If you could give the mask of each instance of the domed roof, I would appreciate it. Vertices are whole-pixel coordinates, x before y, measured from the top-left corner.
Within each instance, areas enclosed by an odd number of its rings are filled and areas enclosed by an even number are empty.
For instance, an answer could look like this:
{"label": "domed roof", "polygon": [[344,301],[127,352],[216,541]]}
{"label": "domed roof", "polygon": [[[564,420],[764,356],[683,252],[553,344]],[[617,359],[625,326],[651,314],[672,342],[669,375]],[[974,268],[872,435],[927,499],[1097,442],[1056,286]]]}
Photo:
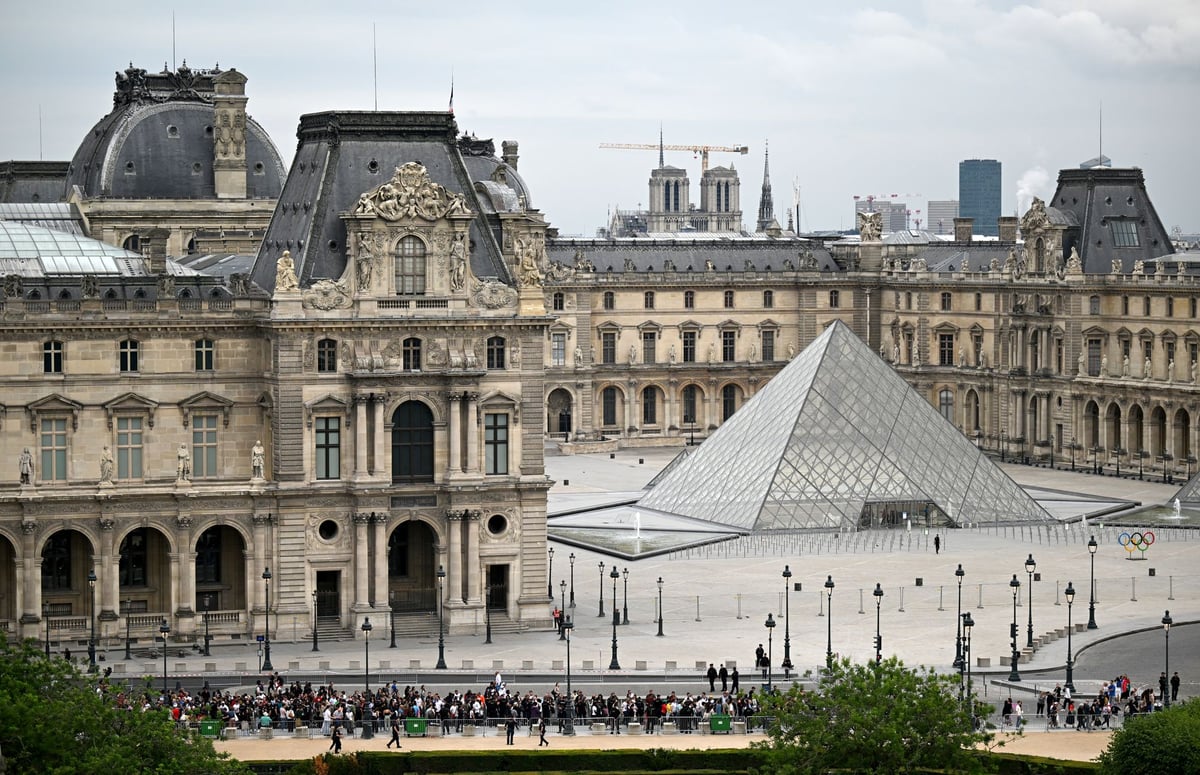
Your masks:
{"label": "domed roof", "polygon": [[[77,185],[84,196],[138,199],[215,199],[213,82],[220,70],[191,71],[186,64],[177,71],[153,74],[131,67],[118,75],[113,110],[96,124],[75,153],[68,172],[67,191]],[[278,198],[286,172],[277,149],[263,128],[247,116],[246,131],[247,194],[248,198]]]}

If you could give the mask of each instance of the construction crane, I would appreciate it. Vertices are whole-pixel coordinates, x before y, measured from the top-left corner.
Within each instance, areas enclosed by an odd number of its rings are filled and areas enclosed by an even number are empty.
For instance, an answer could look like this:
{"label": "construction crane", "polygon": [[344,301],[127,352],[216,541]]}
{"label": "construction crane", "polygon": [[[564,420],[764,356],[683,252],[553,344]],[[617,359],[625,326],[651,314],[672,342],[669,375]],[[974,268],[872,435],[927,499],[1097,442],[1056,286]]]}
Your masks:
{"label": "construction crane", "polygon": [[702,163],[702,171],[707,171],[709,165],[708,160],[710,152],[726,152],[746,155],[749,151],[748,146],[689,145],[685,144],[664,144],[602,143],[598,146],[602,149],[620,149],[669,151],[686,151],[701,155]]}
{"label": "construction crane", "polygon": [[853,195],[854,201],[866,200],[869,202],[873,202],[877,200],[882,201],[901,199],[917,199],[923,196],[921,193],[893,193],[887,194]]}

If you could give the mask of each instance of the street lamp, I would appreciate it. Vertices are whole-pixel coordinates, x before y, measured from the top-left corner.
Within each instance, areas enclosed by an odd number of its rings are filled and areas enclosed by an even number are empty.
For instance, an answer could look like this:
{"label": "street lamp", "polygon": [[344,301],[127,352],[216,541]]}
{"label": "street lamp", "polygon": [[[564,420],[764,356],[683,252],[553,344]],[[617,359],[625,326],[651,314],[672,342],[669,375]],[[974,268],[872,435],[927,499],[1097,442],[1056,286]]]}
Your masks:
{"label": "street lamp", "polygon": [[1075,691],[1073,680],[1073,667],[1072,634],[1073,627],[1072,622],[1072,612],[1073,602],[1076,592],[1070,580],[1065,591],[1065,596],[1068,603],[1068,626],[1067,630],[1068,644],[1068,651],[1066,665],[1066,675],[1065,688],[1073,692]]}
{"label": "street lamp", "polygon": [[1027,572],[1029,581],[1028,586],[1028,619],[1027,642],[1027,647],[1031,648],[1034,646],[1033,635],[1032,608],[1032,591],[1033,575],[1036,568],[1036,562],[1030,553],[1024,564]]}
{"label": "street lamp", "polygon": [[369,670],[370,666],[369,659],[369,637],[373,627],[369,620],[369,617],[365,617],[361,627],[364,638],[364,693],[369,695]]}
{"label": "street lamp", "polygon": [[663,626],[663,614],[662,595],[664,581],[661,576],[657,579],[658,594],[658,628],[657,637],[664,637]]}
{"label": "street lamp", "polygon": [[168,636],[170,631],[170,627],[165,616],[160,625],[159,630],[163,643],[163,694],[165,698],[167,694],[167,664]]}
{"label": "street lamp", "polygon": [[204,609],[202,615],[205,630],[203,655],[206,657],[211,657],[210,650],[211,638],[209,628],[209,611],[211,604],[211,595],[205,595],[203,599],[204,603]]}
{"label": "street lamp", "polygon": [[[1164,675],[1170,676],[1169,655],[1169,631],[1173,623],[1168,609],[1161,620],[1164,632]],[[1170,692],[1169,687],[1163,690],[1163,700],[1164,708],[1170,708]]]}
{"label": "street lamp", "polygon": [[266,618],[264,648],[264,660],[261,666],[261,671],[273,671],[270,654],[270,583],[272,576],[268,566],[261,575],[265,583],[266,603]]}
{"label": "street lamp", "polygon": [[[312,643],[312,652],[319,652],[318,619],[318,593],[315,588],[311,593],[313,608]],[[394,644],[394,634],[393,636],[393,646]]]}
{"label": "street lamp", "polygon": [[566,616],[563,621],[563,629],[567,632],[566,645],[566,667],[567,689],[567,701],[566,716],[562,731],[563,736],[574,736],[573,720],[574,716],[574,701],[572,689],[571,678],[570,637],[570,632],[573,628],[573,616]]}
{"label": "street lamp", "polygon": [[[50,658],[50,635],[49,606],[49,602],[43,602],[43,617],[45,624],[45,657]],[[128,636],[127,634],[126,653],[126,659],[130,659],[129,651]]]}
{"label": "street lamp", "polygon": [[[126,632],[125,645],[125,653],[124,660],[132,660],[131,649],[131,614],[132,600],[127,598],[125,606]],[[48,645],[48,637],[47,639],[47,647]]]}
{"label": "street lamp", "polygon": [[1006,462],[1007,454],[1007,444],[1008,440],[1007,433],[1003,429],[1000,433],[1000,438],[1002,446],[1001,450],[1001,454],[1002,462]]}
{"label": "street lamp", "polygon": [[88,672],[96,672],[97,668],[96,659],[95,611],[95,590],[97,579],[94,569],[89,570],[87,578],[89,589],[89,607],[90,635],[88,645],[88,655],[89,663]]}
{"label": "street lamp", "polygon": [[548,550],[549,561],[547,582],[548,580],[548,598],[553,599],[552,581],[554,548],[550,547]]}
{"label": "street lamp", "polygon": [[773,659],[773,631],[776,625],[772,613],[769,613],[765,623],[768,633],[768,653],[767,676],[767,689],[769,693],[772,689]]}
{"label": "street lamp", "polygon": [[788,675],[788,671],[794,667],[790,657],[790,580],[793,575],[788,565],[785,565],[782,575],[785,585],[785,627],[784,656],[781,664],[785,673],[785,679]]}
{"label": "street lamp", "polygon": [[620,574],[614,563],[612,567],[609,575],[612,580],[612,605],[613,611],[612,634],[612,656],[609,668],[611,670],[619,670],[617,633],[618,617],[618,613],[616,603],[616,584]]}
{"label": "street lamp", "polygon": [[1049,466],[1052,471],[1054,468],[1054,454],[1055,438],[1054,434],[1050,434],[1048,438],[1049,442]]}
{"label": "street lamp", "polygon": [[562,625],[565,620],[566,616],[565,599],[567,582],[563,579],[561,582],[562,598],[563,603],[560,609],[559,620],[558,624],[559,628],[560,636],[559,640],[566,640],[565,630]]}
{"label": "street lamp", "polygon": [[623,582],[623,597],[622,618],[621,625],[629,625],[628,610],[628,580],[629,572],[627,567],[622,570]]}
{"label": "street lamp", "polygon": [[1069,447],[1071,455],[1071,468],[1072,472],[1075,472],[1075,451],[1078,447],[1076,439],[1072,437]]}
{"label": "street lamp", "polygon": [[876,664],[881,663],[881,659],[882,641],[880,628],[881,604],[884,593],[879,582],[877,582],[875,589],[872,593],[876,601],[877,613],[875,643],[876,651]]}
{"label": "street lamp", "polygon": [[[964,642],[964,658],[963,662],[966,670],[966,698],[970,701],[973,709],[973,701],[971,693],[971,634],[974,623],[970,611],[962,613],[962,622]],[[974,719],[974,714],[972,709],[972,724]]]}
{"label": "street lamp", "polygon": [[1089,608],[1089,620],[1087,625],[1087,629],[1097,629],[1095,617],[1095,591],[1094,568],[1094,559],[1098,548],[1098,544],[1094,536],[1091,536],[1087,545],[1090,556]]}
{"label": "street lamp", "polygon": [[827,637],[826,664],[827,668],[831,668],[832,664],[831,631],[832,612],[831,609],[831,596],[835,586],[830,574],[824,584],[827,596]]}
{"label": "street lamp", "polygon": [[957,579],[958,593],[956,620],[956,654],[953,665],[961,671],[963,658],[962,643],[962,608],[961,604],[962,596],[962,584],[965,573],[960,562],[957,567],[954,573]]}
{"label": "street lamp", "polygon": [[1011,640],[1011,671],[1009,677],[1009,681],[1020,681],[1021,679],[1018,670],[1018,664],[1020,656],[1017,646],[1018,633],[1017,610],[1018,595],[1021,584],[1016,574],[1014,572],[1010,585],[1013,595],[1013,619],[1010,632]]}
{"label": "street lamp", "polygon": [[573,610],[576,606],[574,587],[574,567],[576,556],[573,551],[569,556],[570,574],[570,586],[569,605]]}
{"label": "street lamp", "polygon": [[439,565],[437,572],[438,588],[438,601],[439,627],[438,650],[438,661],[434,669],[444,670],[448,669],[444,657],[444,607],[443,586],[446,573],[443,566]]}
{"label": "street lamp", "polygon": [[605,564],[602,560],[598,563],[599,571],[599,618],[605,618],[604,603],[604,597],[603,584]]}

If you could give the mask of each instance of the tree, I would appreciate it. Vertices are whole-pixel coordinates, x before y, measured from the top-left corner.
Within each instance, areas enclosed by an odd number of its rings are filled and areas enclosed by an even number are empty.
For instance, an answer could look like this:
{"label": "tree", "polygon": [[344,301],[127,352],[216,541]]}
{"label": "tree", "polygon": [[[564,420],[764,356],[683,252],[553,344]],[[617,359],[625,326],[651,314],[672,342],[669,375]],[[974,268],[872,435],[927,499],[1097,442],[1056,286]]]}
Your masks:
{"label": "tree", "polygon": [[795,684],[786,692],[765,697],[761,714],[776,719],[768,725],[769,740],[754,745],[764,750],[764,772],[798,775],[842,771],[858,773],[903,773],[925,768],[966,772],[983,770],[984,761],[974,747],[992,740],[992,734],[974,731],[971,712],[958,699],[958,677],[933,673],[929,668],[909,669],[895,657],[862,666],[843,658],[822,671],[816,691],[807,692]]}
{"label": "tree", "polygon": [[242,775],[251,772],[245,766],[214,750],[211,741],[181,730],[165,708],[142,710],[140,701],[132,703],[133,707],[119,707],[120,691],[103,682],[82,675],[74,665],[56,657],[46,658],[31,640],[13,644],[0,632],[0,746],[8,772],[46,773],[52,775],[86,772],[95,773],[141,773],[169,775]]}
{"label": "tree", "polygon": [[1193,699],[1174,705],[1168,709],[1126,718],[1122,728],[1113,734],[1106,749],[1099,757],[1101,772],[1125,775],[1172,775],[1176,773],[1200,772],[1200,702]]}

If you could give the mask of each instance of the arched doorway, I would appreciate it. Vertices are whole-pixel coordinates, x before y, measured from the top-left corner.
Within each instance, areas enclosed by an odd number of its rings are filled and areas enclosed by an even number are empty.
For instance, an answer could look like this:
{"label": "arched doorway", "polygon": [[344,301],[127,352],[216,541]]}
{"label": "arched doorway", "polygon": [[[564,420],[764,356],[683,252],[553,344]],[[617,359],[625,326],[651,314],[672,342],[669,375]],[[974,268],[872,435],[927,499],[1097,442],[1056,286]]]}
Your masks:
{"label": "arched doorway", "polygon": [[437,612],[435,567],[436,539],[434,532],[428,524],[415,520],[399,524],[391,533],[388,543],[388,597],[392,611],[396,613]]}
{"label": "arched doorway", "polygon": [[41,552],[41,586],[43,613],[47,619],[46,627],[51,643],[58,641],[68,646],[74,641],[88,637],[94,611],[92,601],[98,608],[100,590],[89,585],[88,574],[94,570],[94,550],[89,539],[79,531],[68,529],[55,532],[46,539]]}
{"label": "arched doorway", "polygon": [[229,526],[213,526],[204,531],[196,541],[195,578],[196,612],[243,611],[249,607],[245,575],[245,562],[246,544],[241,534]]}
{"label": "arched doorway", "polygon": [[1084,434],[1085,444],[1088,449],[1092,449],[1098,447],[1100,443],[1100,433],[1099,410],[1098,406],[1095,401],[1089,401],[1086,405],[1084,411]]}
{"label": "arched doorway", "polygon": [[1123,449],[1122,428],[1121,420],[1122,414],[1119,405],[1114,402],[1107,407],[1105,421],[1105,436],[1109,450],[1116,455],[1120,455]]}
{"label": "arched doorway", "polygon": [[17,603],[16,548],[5,536],[0,535],[0,626],[4,626],[9,633],[17,632],[16,622],[20,615],[16,608]]}
{"label": "arched doorway", "polygon": [[434,477],[434,437],[432,412],[425,404],[418,401],[407,401],[400,405],[392,415],[392,483],[432,482]]}
{"label": "arched doorway", "polygon": [[565,440],[569,438],[572,429],[572,412],[573,402],[571,394],[563,388],[555,388],[549,395],[547,399],[547,416],[546,429],[549,434],[562,434]]}
{"label": "arched doorway", "polygon": [[1151,454],[1157,457],[1161,457],[1166,454],[1168,437],[1167,432],[1166,414],[1162,407],[1156,407],[1151,414]]}
{"label": "arched doorway", "polygon": [[1173,441],[1172,446],[1176,459],[1183,461],[1187,467],[1189,474],[1194,460],[1190,444],[1191,431],[1190,426],[1190,414],[1186,409],[1181,409],[1176,412],[1173,424]]}
{"label": "arched doorway", "polygon": [[721,416],[722,422],[728,421],[736,411],[740,403],[741,393],[737,385],[731,384],[727,384],[721,388]]}

